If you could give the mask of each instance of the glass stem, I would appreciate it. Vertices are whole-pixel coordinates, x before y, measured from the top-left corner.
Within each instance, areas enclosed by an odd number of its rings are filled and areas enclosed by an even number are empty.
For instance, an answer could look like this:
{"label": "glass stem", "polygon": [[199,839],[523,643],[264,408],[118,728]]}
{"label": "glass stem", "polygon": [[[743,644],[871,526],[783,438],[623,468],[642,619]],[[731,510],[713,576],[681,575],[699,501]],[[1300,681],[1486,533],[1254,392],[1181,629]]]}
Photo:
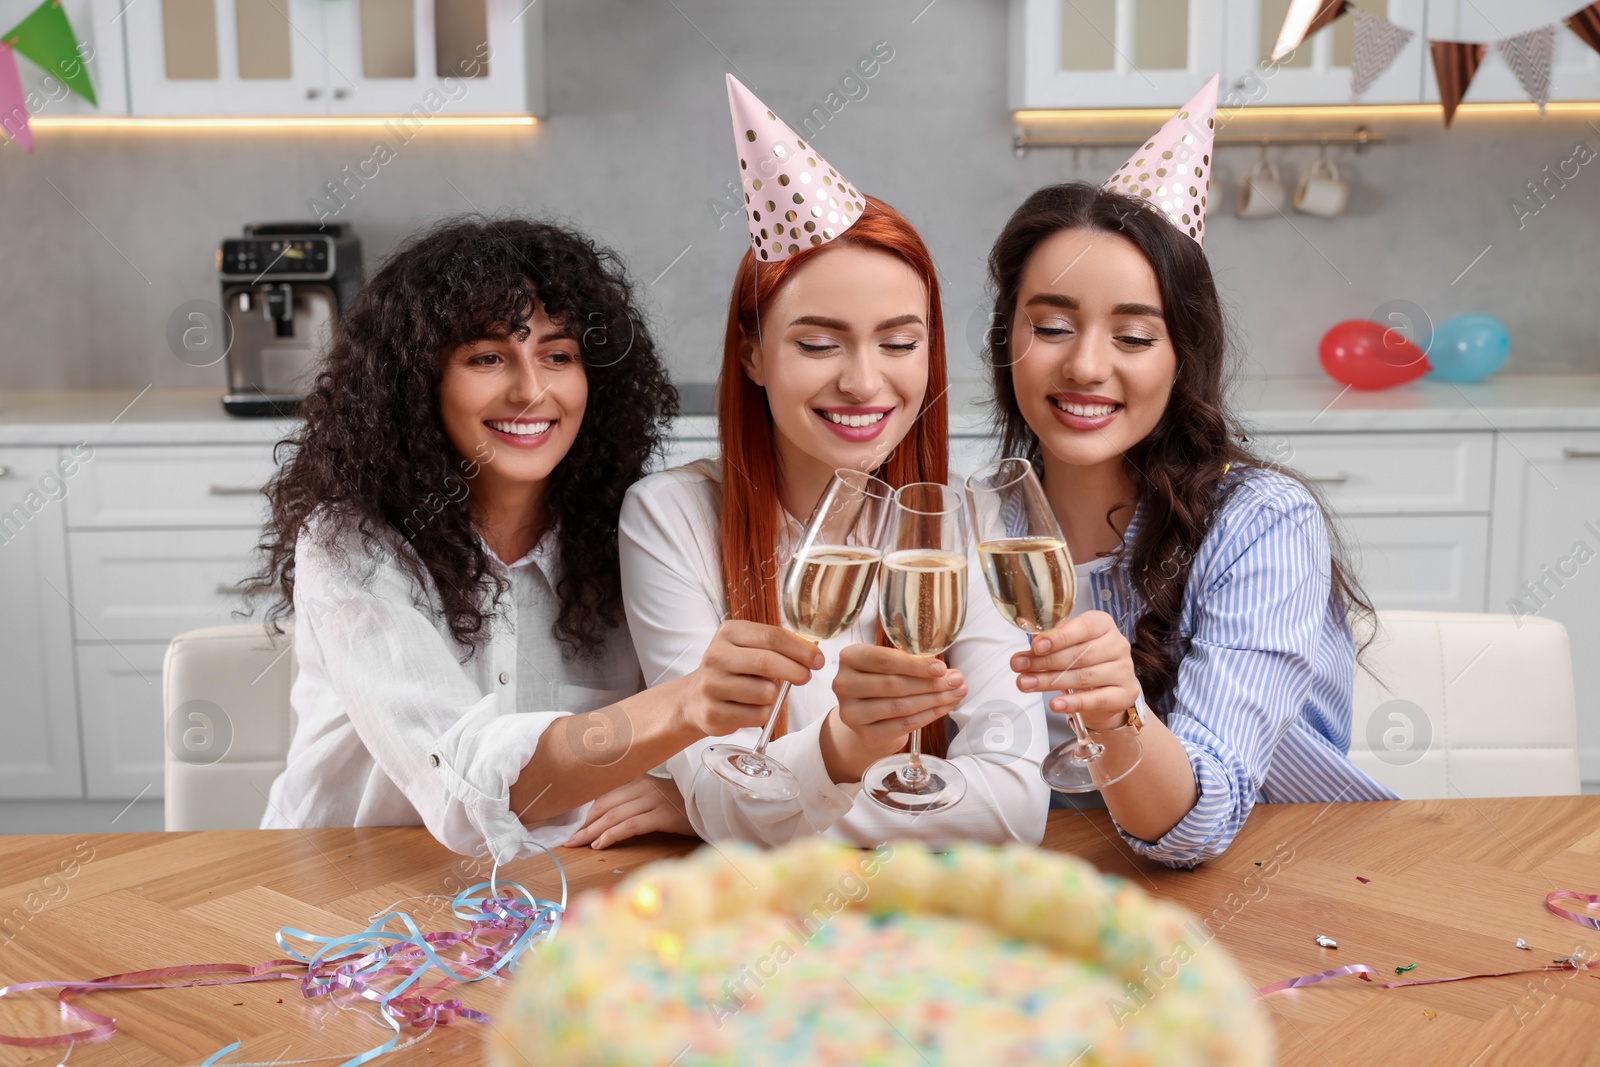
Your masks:
{"label": "glass stem", "polygon": [[791,686],[786,680],[782,685],[769,717],[757,742],[752,751],[756,757],[763,757],[770,741],[778,717]]}
{"label": "glass stem", "polygon": [[1076,748],[1080,754],[1079,758],[1085,761],[1090,761],[1098,759],[1103,747],[1089,737],[1089,733],[1079,713],[1072,713],[1070,717],[1073,728],[1077,738]]}
{"label": "glass stem", "polygon": [[908,763],[915,773],[920,775],[923,769],[920,757],[920,730],[915,730],[911,732],[908,754]]}

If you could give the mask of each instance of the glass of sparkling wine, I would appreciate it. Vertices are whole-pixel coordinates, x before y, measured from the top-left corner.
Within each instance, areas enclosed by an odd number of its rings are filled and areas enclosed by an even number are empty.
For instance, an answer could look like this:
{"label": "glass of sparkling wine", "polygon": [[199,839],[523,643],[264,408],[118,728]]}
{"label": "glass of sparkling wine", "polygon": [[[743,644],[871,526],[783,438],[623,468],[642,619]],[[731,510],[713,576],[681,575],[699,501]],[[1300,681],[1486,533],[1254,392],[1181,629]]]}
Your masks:
{"label": "glass of sparkling wine", "polygon": [[[1053,629],[1071,614],[1076,594],[1075,572],[1066,543],[1032,465],[1026,459],[1008,458],[987,466],[967,479],[966,486],[980,562],[993,601],[1004,617],[1029,635]],[[1136,736],[1125,737],[1115,756],[1090,736],[1079,714],[1068,716],[1077,739],[1054,747],[1041,763],[1041,776],[1053,790],[1070,793],[1094,791],[1124,778],[1139,764],[1143,750]]]}
{"label": "glass of sparkling wine", "polygon": [[[968,578],[966,516],[959,494],[947,485],[927,482],[908,484],[897,491],[889,509],[880,584],[880,622],[894,647],[916,656],[933,657],[947,650],[965,623]],[[948,809],[964,796],[966,779],[951,762],[921,753],[919,732],[911,732],[909,751],[876,761],[863,776],[863,791],[879,805],[898,812],[927,812]]]}
{"label": "glass of sparkling wine", "polygon": [[[879,566],[883,525],[894,490],[886,483],[859,470],[836,469],[815,508],[783,574],[779,589],[780,608],[786,626],[795,632],[819,642],[842,634],[854,621],[865,604]],[[791,685],[786,682],[782,687],[754,749],[726,743],[711,746],[702,752],[703,763],[717,776],[756,800],[789,801],[799,796],[799,782],[791,770],[765,753]]]}

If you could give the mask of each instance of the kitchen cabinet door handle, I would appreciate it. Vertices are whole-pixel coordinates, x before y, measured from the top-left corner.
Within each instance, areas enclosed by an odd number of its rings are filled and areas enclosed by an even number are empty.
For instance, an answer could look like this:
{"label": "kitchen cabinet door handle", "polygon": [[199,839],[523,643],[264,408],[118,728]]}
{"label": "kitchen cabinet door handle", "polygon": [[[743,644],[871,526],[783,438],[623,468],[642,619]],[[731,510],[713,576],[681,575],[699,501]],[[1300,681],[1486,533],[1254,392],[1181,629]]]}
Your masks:
{"label": "kitchen cabinet door handle", "polygon": [[306,95],[307,99],[316,99],[320,97],[320,89],[313,87],[306,88]]}
{"label": "kitchen cabinet door handle", "polygon": [[212,496],[242,496],[257,495],[263,493],[263,488],[258,486],[232,486],[213,484],[208,488],[208,494]]}
{"label": "kitchen cabinet door handle", "polygon": [[241,595],[243,591],[243,583],[230,583],[220,582],[216,585],[215,590],[218,595],[231,597]]}
{"label": "kitchen cabinet door handle", "polygon": [[0,479],[10,475],[11,471],[8,466],[0,465]]}
{"label": "kitchen cabinet door handle", "polygon": [[350,91],[348,89],[340,87],[333,90],[333,94],[336,99],[345,99],[350,95]]}
{"label": "kitchen cabinet door handle", "polygon": [[1309,474],[1305,476],[1308,481],[1316,483],[1335,484],[1341,484],[1349,481],[1349,474],[1341,472],[1328,475],[1319,475]]}
{"label": "kitchen cabinet door handle", "polygon": [[1600,459],[1600,450],[1569,448],[1563,448],[1563,458],[1568,459]]}

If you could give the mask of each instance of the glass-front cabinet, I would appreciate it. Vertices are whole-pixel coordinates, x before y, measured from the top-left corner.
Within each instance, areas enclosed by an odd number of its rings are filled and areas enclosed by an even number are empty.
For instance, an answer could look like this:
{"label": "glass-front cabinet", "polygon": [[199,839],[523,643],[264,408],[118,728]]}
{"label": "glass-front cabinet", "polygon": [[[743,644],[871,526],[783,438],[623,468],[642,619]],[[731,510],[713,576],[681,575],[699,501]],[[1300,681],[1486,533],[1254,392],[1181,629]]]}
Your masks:
{"label": "glass-front cabinet", "polygon": [[1231,86],[1243,105],[1262,106],[1419,103],[1423,73],[1425,0],[1361,0],[1361,10],[1412,31],[1413,35],[1385,72],[1354,102],[1350,94],[1356,18],[1352,11],[1306,39],[1297,49],[1274,63],[1270,58],[1292,0],[1230,0],[1227,9],[1227,63],[1223,73],[1222,96],[1227,97]]}
{"label": "glass-front cabinet", "polygon": [[1488,42],[1487,54],[1465,98],[1469,102],[1525,102],[1528,97],[1493,44],[1494,40],[1557,23],[1551,82],[1551,100],[1600,100],[1600,56],[1559,23],[1579,5],[1573,0],[1360,0],[1359,8],[1413,32],[1391,65],[1357,101],[1351,101],[1351,79],[1356,19],[1353,10],[1306,39],[1292,54],[1274,63],[1269,59],[1291,0],[1010,0],[1009,101],[1013,110],[1181,106],[1213,73],[1222,73],[1220,100],[1222,107],[1421,103],[1439,102],[1427,37]]}
{"label": "glass-front cabinet", "polygon": [[543,109],[543,7],[491,0],[142,0],[125,8],[130,113],[137,115],[355,115],[540,113]]}
{"label": "glass-front cabinet", "polygon": [[1176,106],[1186,101],[1205,80],[1223,68],[1225,0],[1011,0],[1009,96],[1013,109]]}

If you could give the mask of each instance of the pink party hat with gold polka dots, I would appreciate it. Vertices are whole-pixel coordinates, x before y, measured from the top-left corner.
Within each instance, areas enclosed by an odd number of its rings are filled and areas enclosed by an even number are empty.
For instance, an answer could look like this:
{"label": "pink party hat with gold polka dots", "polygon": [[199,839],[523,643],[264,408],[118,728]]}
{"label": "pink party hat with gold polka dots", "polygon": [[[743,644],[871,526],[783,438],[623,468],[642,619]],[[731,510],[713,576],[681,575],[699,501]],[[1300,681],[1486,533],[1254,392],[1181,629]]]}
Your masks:
{"label": "pink party hat with gold polka dots", "polygon": [[727,85],[752,248],[760,261],[780,261],[807,248],[832,240],[859,218],[865,207],[865,198],[782,120],[732,75],[727,75]]}
{"label": "pink party hat with gold polka dots", "polygon": [[1181,231],[1202,245],[1213,147],[1219,76],[1215,76],[1180,109],[1105,183],[1104,188],[1148,202]]}

